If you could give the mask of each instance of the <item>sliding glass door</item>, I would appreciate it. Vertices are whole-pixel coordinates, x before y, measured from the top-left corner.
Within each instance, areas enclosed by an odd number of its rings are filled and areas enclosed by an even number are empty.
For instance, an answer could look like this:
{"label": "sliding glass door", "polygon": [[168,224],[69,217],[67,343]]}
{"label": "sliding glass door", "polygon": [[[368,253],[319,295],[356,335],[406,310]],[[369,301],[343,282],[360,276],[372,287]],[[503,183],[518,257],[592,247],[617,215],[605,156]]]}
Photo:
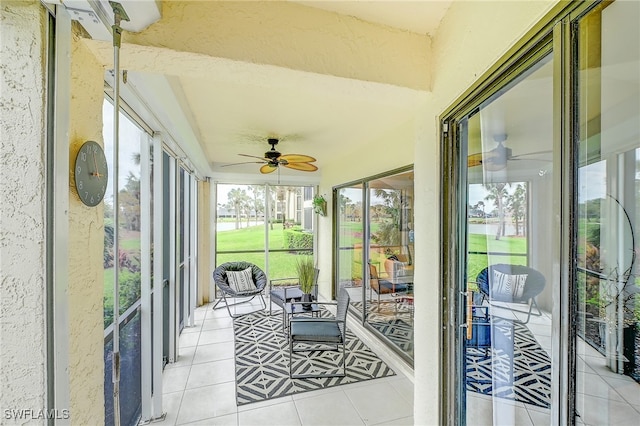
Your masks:
{"label": "sliding glass door", "polygon": [[638,268],[640,209],[640,34],[640,1],[570,3],[517,52],[507,58],[463,102],[452,107],[443,121],[444,180],[443,283],[444,347],[445,413],[456,424],[637,424],[640,420],[640,313]]}
{"label": "sliding glass door", "polygon": [[640,295],[640,281],[638,274],[640,207],[640,31],[637,24],[640,17],[640,2],[616,2],[599,5],[575,24],[577,37],[575,77],[579,88],[575,94],[577,106],[579,153],[577,196],[578,208],[577,293],[578,297],[577,312],[578,331],[575,344],[577,351],[576,415],[588,424],[636,424],[640,419]]}
{"label": "sliding glass door", "polygon": [[334,206],[336,269],[336,292],[345,287],[350,295],[352,312],[361,319],[363,323],[400,354],[409,361],[413,360],[414,281],[413,276],[414,258],[413,207],[413,169],[405,168],[365,179],[361,182],[347,184],[334,189]]}
{"label": "sliding glass door", "polygon": [[553,300],[553,289],[558,281],[557,273],[559,237],[554,230],[554,201],[553,122],[553,61],[550,53],[529,62],[522,72],[514,76],[511,82],[481,104],[479,108],[461,119],[458,126],[460,139],[467,152],[464,161],[466,183],[461,194],[467,213],[460,226],[464,230],[465,260],[460,264],[465,281],[461,289],[459,306],[464,309],[459,338],[459,367],[462,374],[461,386],[466,402],[466,423],[471,424],[518,424],[531,417],[549,424],[551,404],[551,348]]}
{"label": "sliding glass door", "polygon": [[357,316],[362,317],[365,300],[363,288],[365,272],[363,244],[364,244],[364,237],[363,199],[364,195],[362,183],[358,183],[335,189],[333,197],[335,201],[334,213],[336,254],[336,286],[338,291],[342,288],[346,288],[351,298],[351,305],[356,307]]}

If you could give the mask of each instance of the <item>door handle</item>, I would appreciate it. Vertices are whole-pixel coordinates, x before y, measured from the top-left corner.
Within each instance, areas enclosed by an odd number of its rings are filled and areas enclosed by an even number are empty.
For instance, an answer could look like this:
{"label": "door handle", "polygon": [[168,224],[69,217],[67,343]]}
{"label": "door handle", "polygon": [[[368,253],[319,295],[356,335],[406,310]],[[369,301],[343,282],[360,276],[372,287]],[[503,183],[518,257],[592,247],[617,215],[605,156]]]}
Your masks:
{"label": "door handle", "polygon": [[466,311],[467,315],[466,316],[466,327],[467,325],[466,336],[467,340],[471,340],[473,336],[472,321],[473,323],[473,292],[470,290],[468,290],[466,296],[467,296]]}

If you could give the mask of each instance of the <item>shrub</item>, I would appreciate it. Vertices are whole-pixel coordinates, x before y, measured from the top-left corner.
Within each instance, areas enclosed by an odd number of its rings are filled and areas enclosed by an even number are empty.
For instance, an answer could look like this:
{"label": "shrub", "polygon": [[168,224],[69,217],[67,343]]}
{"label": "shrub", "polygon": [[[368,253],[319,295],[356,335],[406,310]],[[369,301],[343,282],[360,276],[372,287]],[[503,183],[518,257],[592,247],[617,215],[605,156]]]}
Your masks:
{"label": "shrub", "polygon": [[313,249],[313,234],[302,231],[299,227],[295,227],[284,230],[284,247],[295,251],[295,249]]}

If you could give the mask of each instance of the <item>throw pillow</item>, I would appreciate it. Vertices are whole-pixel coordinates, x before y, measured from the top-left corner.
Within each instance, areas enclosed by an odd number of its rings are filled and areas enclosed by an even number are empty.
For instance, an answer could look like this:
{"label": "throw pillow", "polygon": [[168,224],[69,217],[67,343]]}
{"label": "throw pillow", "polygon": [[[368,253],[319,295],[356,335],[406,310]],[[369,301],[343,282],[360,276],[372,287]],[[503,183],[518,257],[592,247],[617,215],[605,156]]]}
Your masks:
{"label": "throw pillow", "polygon": [[227,279],[230,287],[235,291],[239,293],[242,293],[256,290],[256,287],[253,281],[252,267],[249,267],[241,271],[227,271]]}
{"label": "throw pillow", "polygon": [[493,279],[491,282],[491,297],[494,299],[508,301],[521,298],[524,290],[524,287],[528,274],[518,274],[514,275],[503,273],[493,269]]}

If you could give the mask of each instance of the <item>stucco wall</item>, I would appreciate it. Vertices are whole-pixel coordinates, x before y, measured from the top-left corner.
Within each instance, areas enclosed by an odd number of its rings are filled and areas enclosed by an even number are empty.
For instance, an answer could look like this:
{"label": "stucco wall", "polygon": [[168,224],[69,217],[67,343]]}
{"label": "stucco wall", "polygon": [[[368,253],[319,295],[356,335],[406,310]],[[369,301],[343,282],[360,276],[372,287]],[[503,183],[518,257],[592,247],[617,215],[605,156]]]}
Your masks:
{"label": "stucco wall", "polygon": [[[102,263],[104,238],[102,203],[95,207],[87,207],[81,203],[73,187],[73,175],[70,169],[69,224],[69,313],[70,330],[69,334],[70,398],[71,419],[74,424],[104,424],[104,392],[103,387],[104,375],[103,300],[104,272]],[[71,169],[75,161],[76,154],[84,141],[93,140],[102,143],[102,114],[104,70],[74,33],[71,49],[71,70],[70,129],[69,136]]]}
{"label": "stucco wall", "polygon": [[1,422],[13,423],[5,417],[5,409],[27,409],[40,410],[46,407],[45,266],[45,157],[44,142],[45,116],[43,99],[45,94],[44,61],[46,42],[46,15],[38,1],[2,1],[0,16],[1,39],[0,44],[0,109],[2,113],[0,145],[0,406]]}

